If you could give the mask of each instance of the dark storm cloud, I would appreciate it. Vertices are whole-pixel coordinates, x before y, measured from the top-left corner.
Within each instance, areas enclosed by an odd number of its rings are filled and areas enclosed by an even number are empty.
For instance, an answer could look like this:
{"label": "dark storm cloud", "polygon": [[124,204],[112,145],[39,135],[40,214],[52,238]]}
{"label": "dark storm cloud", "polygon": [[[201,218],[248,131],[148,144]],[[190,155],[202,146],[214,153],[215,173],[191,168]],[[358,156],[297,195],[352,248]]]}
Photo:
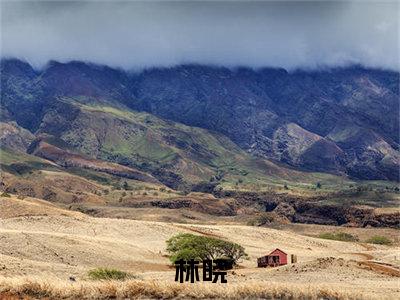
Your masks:
{"label": "dark storm cloud", "polygon": [[268,66],[278,66],[290,69],[300,67],[312,68],[326,65],[331,66],[359,63],[370,66],[394,69],[399,69],[399,2],[249,2],[115,2],[42,2],[31,2],[1,1],[2,56],[22,57],[39,68],[51,59],[63,61],[82,60],[128,68],[140,68],[145,66],[172,65],[182,63],[216,64],[230,66],[244,65],[253,67]]}

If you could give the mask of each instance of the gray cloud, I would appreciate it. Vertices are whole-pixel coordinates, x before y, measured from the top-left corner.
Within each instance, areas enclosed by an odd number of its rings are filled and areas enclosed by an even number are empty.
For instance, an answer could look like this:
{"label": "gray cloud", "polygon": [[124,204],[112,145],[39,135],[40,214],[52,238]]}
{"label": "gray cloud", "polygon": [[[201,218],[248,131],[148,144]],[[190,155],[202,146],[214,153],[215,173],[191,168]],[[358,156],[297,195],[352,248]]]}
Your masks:
{"label": "gray cloud", "polygon": [[359,63],[369,66],[399,70],[399,2],[391,2],[327,2],[194,2],[87,2],[1,1],[1,49],[3,57],[11,56],[25,59],[36,67],[41,67],[50,59],[62,61],[82,60],[130,69],[162,65],[166,66],[183,63],[194,63],[257,67],[266,66],[276,66],[290,69],[345,65],[351,63]]}

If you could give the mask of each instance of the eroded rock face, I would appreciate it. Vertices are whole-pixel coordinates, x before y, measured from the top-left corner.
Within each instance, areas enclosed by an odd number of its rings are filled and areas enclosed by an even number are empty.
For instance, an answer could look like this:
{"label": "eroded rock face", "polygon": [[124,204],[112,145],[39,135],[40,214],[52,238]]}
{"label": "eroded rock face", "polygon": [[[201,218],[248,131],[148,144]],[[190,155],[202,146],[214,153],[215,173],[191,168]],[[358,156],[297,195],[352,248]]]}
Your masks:
{"label": "eroded rock face", "polygon": [[368,226],[377,227],[387,227],[400,228],[400,213],[393,213],[377,214],[375,212],[371,218],[364,221],[363,226],[364,227]]}
{"label": "eroded rock face", "polygon": [[198,196],[200,197],[190,196],[177,197],[179,198],[156,200],[145,200],[139,201],[135,200],[131,201],[128,199],[122,204],[123,206],[136,207],[155,207],[171,209],[178,209],[187,208],[193,211],[214,215],[221,216],[231,216],[236,215],[237,211],[239,207],[235,200],[227,198],[223,199],[218,199],[206,197]]}
{"label": "eroded rock face", "polygon": [[283,216],[287,218],[290,221],[294,221],[295,215],[296,215],[296,211],[293,206],[292,206],[288,203],[282,202],[277,205],[277,207],[272,211],[278,214],[279,216]]}
{"label": "eroded rock face", "polygon": [[317,224],[324,225],[342,225],[360,227],[372,226],[373,227],[387,227],[400,228],[400,213],[388,213],[382,214],[376,213],[375,209],[370,207],[345,206],[335,205],[329,205],[318,203],[311,201],[307,202],[303,200],[298,201],[286,202],[282,202],[277,205],[273,212],[281,216],[285,217],[292,222],[299,223]]}
{"label": "eroded rock face", "polygon": [[379,210],[368,206],[344,205],[323,203],[330,197],[335,197],[334,195],[310,197],[303,197],[286,194],[276,194],[272,193],[264,194],[257,193],[232,191],[218,196],[228,196],[234,198],[240,207],[252,207],[256,210],[260,211],[268,212],[283,218],[291,222],[313,224],[362,227],[370,226],[375,227],[387,227],[400,228],[400,213],[396,212],[390,213],[380,213]]}

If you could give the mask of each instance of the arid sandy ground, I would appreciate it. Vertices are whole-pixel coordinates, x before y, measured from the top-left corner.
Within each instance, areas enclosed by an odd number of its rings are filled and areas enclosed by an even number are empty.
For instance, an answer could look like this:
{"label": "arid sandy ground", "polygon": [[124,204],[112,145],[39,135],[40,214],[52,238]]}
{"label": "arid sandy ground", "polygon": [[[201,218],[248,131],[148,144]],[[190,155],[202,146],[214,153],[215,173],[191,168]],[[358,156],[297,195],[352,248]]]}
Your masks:
{"label": "arid sandy ground", "polygon": [[[89,217],[77,212],[64,211],[47,202],[31,198],[22,199],[12,198],[0,198],[0,286],[9,279],[23,276],[52,279],[69,283],[69,277],[76,277],[76,285],[87,281],[87,270],[99,267],[112,267],[132,273],[140,280],[173,283],[175,270],[171,267],[165,251],[165,240],[178,233],[185,232],[214,236],[236,242],[244,246],[251,259],[240,262],[240,267],[228,273],[228,285],[248,283],[271,285],[292,285],[297,287],[312,288],[316,286],[325,286],[334,290],[351,292],[378,299],[400,299],[400,249],[396,246],[385,246],[325,240],[303,235],[291,230],[281,230],[269,228],[238,225],[198,225]],[[274,249],[279,248],[298,257],[298,263],[271,269],[256,268],[256,258]],[[392,234],[398,233],[394,229]]]}

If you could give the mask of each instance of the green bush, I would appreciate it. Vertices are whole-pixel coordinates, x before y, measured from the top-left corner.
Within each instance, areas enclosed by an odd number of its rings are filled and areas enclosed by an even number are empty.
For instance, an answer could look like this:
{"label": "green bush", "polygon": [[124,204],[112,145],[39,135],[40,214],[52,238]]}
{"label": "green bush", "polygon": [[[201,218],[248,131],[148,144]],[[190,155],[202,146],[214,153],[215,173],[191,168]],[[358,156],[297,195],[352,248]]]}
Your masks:
{"label": "green bush", "polygon": [[170,254],[170,260],[174,262],[181,259],[186,260],[194,259],[199,260],[211,259],[213,260],[221,258],[232,259],[235,265],[239,259],[248,257],[244,249],[241,245],[234,243],[211,237],[201,236],[186,233],[184,234],[179,234],[171,238],[167,242],[167,250]]}
{"label": "green bush", "polygon": [[365,241],[368,243],[383,245],[391,245],[392,243],[392,241],[388,238],[384,236],[381,236],[377,235],[372,237]]}
{"label": "green bush", "polygon": [[119,270],[113,269],[102,268],[98,268],[96,269],[90,270],[88,273],[89,278],[93,280],[123,280],[128,278],[128,273]]}
{"label": "green bush", "polygon": [[340,241],[353,242],[358,241],[358,237],[355,236],[348,233],[340,232],[335,232],[331,233],[320,233],[318,237],[323,239],[336,240]]}

